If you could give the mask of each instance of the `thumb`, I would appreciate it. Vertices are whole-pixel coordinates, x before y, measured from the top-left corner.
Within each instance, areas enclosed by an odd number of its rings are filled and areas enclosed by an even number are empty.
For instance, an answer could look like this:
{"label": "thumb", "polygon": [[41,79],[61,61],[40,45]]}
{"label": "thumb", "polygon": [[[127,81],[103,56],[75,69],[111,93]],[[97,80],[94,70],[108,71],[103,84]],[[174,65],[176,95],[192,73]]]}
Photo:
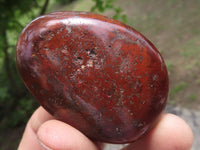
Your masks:
{"label": "thumb", "polygon": [[55,150],[53,149],[60,150],[64,150],[68,149],[73,150],[96,150],[98,149],[97,146],[84,135],[80,132],[71,126],[67,124],[57,120],[51,120],[47,121],[40,126],[37,133],[38,140],[39,140],[44,149],[49,150]]}

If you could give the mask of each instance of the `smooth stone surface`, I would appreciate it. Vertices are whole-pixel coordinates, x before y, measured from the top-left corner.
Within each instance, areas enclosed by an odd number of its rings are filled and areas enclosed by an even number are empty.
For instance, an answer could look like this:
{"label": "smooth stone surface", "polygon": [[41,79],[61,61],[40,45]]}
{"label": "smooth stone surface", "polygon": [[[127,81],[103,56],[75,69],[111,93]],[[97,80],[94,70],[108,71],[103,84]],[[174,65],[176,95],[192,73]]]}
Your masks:
{"label": "smooth stone surface", "polygon": [[19,72],[23,80],[30,91],[39,102],[46,110],[59,119],[73,126],[92,139],[103,142],[120,143],[125,143],[135,141],[151,128],[152,128],[166,104],[168,93],[168,73],[163,58],[151,42],[133,28],[120,22],[100,15],[83,12],[57,12],[37,18],[27,25],[21,34],[17,44],[17,64]]}
{"label": "smooth stone surface", "polygon": [[[194,110],[177,106],[173,106],[169,105],[166,108],[165,113],[171,113],[176,115],[180,117],[186,121],[188,123],[192,130],[194,135],[194,140],[193,145],[191,149],[192,150],[199,150],[200,146],[200,111],[198,110]],[[119,150],[127,145],[128,144],[106,144],[104,148],[104,150]]]}

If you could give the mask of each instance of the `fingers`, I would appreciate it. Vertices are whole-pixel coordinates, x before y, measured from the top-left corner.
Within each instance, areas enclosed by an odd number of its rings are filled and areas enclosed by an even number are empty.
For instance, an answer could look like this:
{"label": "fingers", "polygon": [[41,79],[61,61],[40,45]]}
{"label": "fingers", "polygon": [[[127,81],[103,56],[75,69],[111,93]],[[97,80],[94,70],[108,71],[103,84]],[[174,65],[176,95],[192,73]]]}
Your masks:
{"label": "fingers", "polygon": [[131,144],[127,147],[122,150],[190,150],[192,146],[193,140],[193,134],[190,128],[186,123],[186,122],[177,116],[170,114],[166,114],[162,116],[159,122],[153,130],[143,138],[136,142]]}
{"label": "fingers", "polygon": [[67,124],[60,121],[56,120],[41,107],[32,115],[32,116],[28,123],[18,149],[19,150],[45,150],[43,149],[52,150],[67,150],[65,149],[74,150],[80,150],[84,149],[91,150],[97,150],[97,149],[96,145],[80,132],[74,128]]}
{"label": "fingers", "polygon": [[97,149],[95,145],[85,136],[80,132],[71,126],[59,121],[55,120],[51,120],[42,124],[37,133],[39,140],[45,145],[52,149],[60,150],[64,150],[68,149],[73,150],[95,150]]}
{"label": "fingers", "polygon": [[42,148],[38,141],[37,135],[37,131],[40,126],[46,121],[54,118],[40,106],[34,113],[30,119],[25,129],[22,139],[18,148],[18,150],[41,150]]}
{"label": "fingers", "polygon": [[[47,150],[51,149],[62,150],[68,149],[73,150],[85,149],[90,150],[97,150],[96,145],[80,132],[74,128],[60,121],[55,120],[50,114],[40,107],[33,115],[29,121],[25,130],[23,137],[19,146],[18,150],[42,150],[47,149]],[[193,140],[193,135],[191,130],[189,126],[180,118],[171,114],[167,114],[162,116],[159,122],[153,130],[146,136],[125,148],[122,150],[183,150],[190,150]]]}

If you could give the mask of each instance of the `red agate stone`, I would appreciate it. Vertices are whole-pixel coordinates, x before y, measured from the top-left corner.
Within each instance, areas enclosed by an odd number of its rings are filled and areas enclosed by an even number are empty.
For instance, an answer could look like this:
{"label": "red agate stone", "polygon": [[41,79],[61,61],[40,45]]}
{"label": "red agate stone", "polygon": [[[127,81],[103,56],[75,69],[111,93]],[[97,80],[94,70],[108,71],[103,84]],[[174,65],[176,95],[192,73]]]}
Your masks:
{"label": "red agate stone", "polygon": [[117,143],[124,143],[131,142],[136,140],[153,126],[158,119],[166,104],[168,93],[168,75],[166,66],[160,54],[151,42],[133,28],[118,21],[100,15],[83,12],[57,12],[46,15],[37,18],[25,27],[20,36],[17,45],[17,66],[20,74],[26,86],[43,107],[50,113],[58,119],[67,123],[76,128],[93,140],[104,142]]}

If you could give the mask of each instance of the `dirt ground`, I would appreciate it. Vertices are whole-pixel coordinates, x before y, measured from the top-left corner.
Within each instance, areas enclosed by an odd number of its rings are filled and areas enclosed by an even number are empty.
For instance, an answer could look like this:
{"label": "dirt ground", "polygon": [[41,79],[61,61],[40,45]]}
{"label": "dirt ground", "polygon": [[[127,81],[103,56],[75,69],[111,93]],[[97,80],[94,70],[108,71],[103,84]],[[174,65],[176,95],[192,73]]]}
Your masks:
{"label": "dirt ground", "polygon": [[[200,110],[200,60],[200,18],[200,0],[170,0],[166,1],[162,0],[118,0],[116,6],[122,7],[128,19],[128,24],[133,27],[147,37],[158,49],[161,53],[165,60],[168,69],[170,81],[170,90],[168,104],[186,107],[186,108]],[[11,150],[15,149],[19,142],[23,132],[24,126],[14,129],[8,129],[1,133],[0,142],[0,150]],[[74,10],[89,11],[92,5],[93,5],[92,0],[77,0],[76,2],[68,6],[55,6],[51,9],[54,11],[63,10]],[[105,15],[110,15],[110,12],[106,12]],[[6,143],[4,139],[8,139]]]}

